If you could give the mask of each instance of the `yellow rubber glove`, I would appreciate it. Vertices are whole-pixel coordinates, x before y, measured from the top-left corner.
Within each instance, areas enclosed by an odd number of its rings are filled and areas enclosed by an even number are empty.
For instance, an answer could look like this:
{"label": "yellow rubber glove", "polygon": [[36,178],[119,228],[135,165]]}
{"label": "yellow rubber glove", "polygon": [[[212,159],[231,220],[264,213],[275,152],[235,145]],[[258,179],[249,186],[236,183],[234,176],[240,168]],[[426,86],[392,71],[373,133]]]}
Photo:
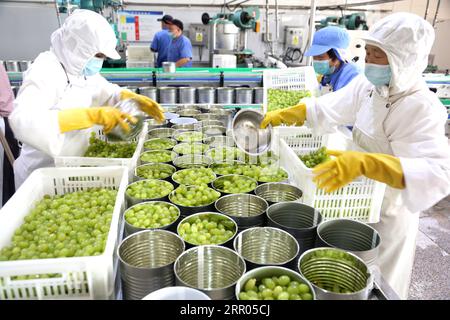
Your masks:
{"label": "yellow rubber glove", "polygon": [[106,133],[110,132],[118,123],[124,131],[129,132],[131,127],[124,121],[127,120],[134,124],[137,122],[137,119],[113,107],[106,106],[105,107],[76,108],[72,109],[63,110],[58,113],[58,118],[61,134],[70,131],[89,128],[95,125],[103,125],[105,134]]}
{"label": "yellow rubber glove", "polygon": [[151,99],[145,96],[137,94],[128,90],[122,90],[120,94],[120,100],[132,99],[138,104],[141,110],[150,116],[155,119],[160,123],[161,123],[165,120],[164,111],[162,107],[158,103]]}
{"label": "yellow rubber glove", "polygon": [[358,177],[362,175],[374,180],[385,183],[394,188],[402,189],[405,188],[403,173],[400,161],[398,158],[390,155],[377,153],[368,153],[353,151],[345,151],[327,150],[328,154],[337,157],[334,159],[318,165],[312,170],[315,175],[313,180],[319,188],[323,189],[327,192],[332,192],[346,185]]}
{"label": "yellow rubber glove", "polygon": [[266,114],[260,126],[263,129],[267,127],[270,123],[273,126],[278,126],[282,124],[295,125],[299,126],[303,125],[306,118],[306,105],[303,103],[299,103],[298,105],[291,107],[283,109],[271,111]]}

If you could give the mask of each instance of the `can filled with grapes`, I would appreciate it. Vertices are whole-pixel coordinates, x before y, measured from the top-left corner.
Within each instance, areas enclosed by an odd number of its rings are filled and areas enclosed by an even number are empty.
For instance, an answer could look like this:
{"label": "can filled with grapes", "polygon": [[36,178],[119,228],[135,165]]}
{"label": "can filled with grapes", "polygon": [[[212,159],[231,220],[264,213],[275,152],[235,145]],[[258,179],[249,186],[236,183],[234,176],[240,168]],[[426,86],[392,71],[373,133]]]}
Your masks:
{"label": "can filled with grapes", "polygon": [[127,204],[128,208],[134,205],[142,202],[151,200],[156,201],[163,201],[168,200],[169,194],[174,190],[174,186],[169,182],[164,180],[152,179],[143,179],[129,184],[127,188],[125,193],[125,197]]}
{"label": "can filled with grapes", "polygon": [[169,194],[169,198],[170,202],[176,205],[180,208],[182,218],[189,216],[196,213],[213,211],[215,201],[220,197],[220,193],[204,185],[194,186],[196,185],[180,185],[179,187]]}
{"label": "can filled with grapes", "polygon": [[267,266],[254,269],[244,274],[240,279],[236,285],[236,298],[239,300],[251,300],[255,298],[259,299],[284,300],[315,300],[316,296],[313,288],[310,282],[303,277],[299,273],[287,268],[275,266]]}
{"label": "can filled with grapes", "polygon": [[299,260],[298,267],[300,274],[310,281],[314,289],[319,300],[367,300],[373,287],[374,279],[373,275],[364,261],[355,255],[340,249],[320,247],[308,250],[301,255]]}
{"label": "can filled with grapes", "polygon": [[284,230],[270,227],[255,227],[243,231],[235,237],[233,245],[236,252],[243,257],[249,270],[259,267],[271,265],[274,266],[281,266],[293,269],[296,267],[296,260],[299,250],[299,246],[295,238]]}
{"label": "can filled with grapes", "polygon": [[169,182],[173,182],[171,176],[176,172],[176,168],[172,165],[161,163],[152,163],[148,164],[141,165],[136,167],[134,171],[134,178],[133,176],[134,181],[149,179],[158,179],[165,180]]}
{"label": "can filled with grapes", "polygon": [[369,266],[375,265],[378,255],[379,246],[381,242],[381,238],[376,230],[370,226],[364,223],[348,219],[338,219],[322,222],[317,229],[317,246],[327,246],[337,248],[351,252],[359,257]]}
{"label": "can filled with grapes", "polygon": [[232,248],[232,242],[237,233],[238,229],[237,225],[234,220],[227,216],[216,212],[204,212],[191,215],[181,220],[177,227],[177,234],[181,236],[186,243],[186,248],[189,248],[200,245],[221,245]]}
{"label": "can filled with grapes", "polygon": [[234,298],[236,283],[246,271],[246,265],[242,257],[232,250],[223,246],[209,245],[195,247],[187,250],[176,260],[174,267],[177,285],[186,286],[200,290],[209,296],[212,300],[230,300]]}
{"label": "can filled with grapes", "polygon": [[318,224],[322,221],[322,216],[319,211],[310,206],[295,202],[282,202],[271,205],[267,210],[268,225],[272,227],[279,228],[288,232],[296,239],[299,245],[299,254],[314,247],[316,242],[317,228]]}
{"label": "can filled with grapes", "polygon": [[156,290],[166,287],[175,285],[174,268],[174,264],[178,257],[184,252],[185,248],[184,241],[177,235],[169,231],[163,230],[145,230],[133,234],[127,237],[122,241],[117,250],[120,266],[120,272],[124,299],[129,300],[139,300]]}
{"label": "can filled with grapes", "polygon": [[137,204],[127,209],[124,213],[125,229],[125,233],[127,236],[140,231],[151,229],[166,229],[175,232],[177,223],[178,223],[180,216],[180,211],[176,205],[163,201],[145,201]]}

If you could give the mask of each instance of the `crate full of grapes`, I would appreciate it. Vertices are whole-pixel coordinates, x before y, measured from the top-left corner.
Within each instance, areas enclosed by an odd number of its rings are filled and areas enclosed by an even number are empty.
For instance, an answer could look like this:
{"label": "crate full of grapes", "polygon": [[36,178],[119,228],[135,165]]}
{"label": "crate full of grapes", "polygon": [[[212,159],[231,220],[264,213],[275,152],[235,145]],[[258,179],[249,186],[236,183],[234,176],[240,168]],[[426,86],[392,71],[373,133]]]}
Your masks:
{"label": "crate full of grapes", "polygon": [[312,181],[313,175],[312,171],[315,166],[325,161],[330,160],[325,147],[332,149],[345,150],[358,150],[351,140],[341,137],[339,133],[332,134],[324,141],[328,144],[318,146],[314,149],[308,148],[303,148],[301,135],[305,132],[303,130],[297,139],[294,128],[290,128],[292,134],[290,137],[283,135],[277,143],[277,148],[280,155],[280,165],[284,167],[288,172],[293,183],[303,191],[303,202],[308,205],[312,206],[320,211],[325,220],[344,218],[352,219],[367,223],[375,223],[379,221],[382,202],[386,186],[385,184],[363,177],[359,177],[340,189],[331,193],[327,193],[321,189],[317,188],[316,184]]}
{"label": "crate full of grapes", "polygon": [[13,299],[112,299],[116,293],[115,283],[118,275],[115,254],[119,239],[122,237],[123,228],[121,214],[124,208],[124,194],[128,181],[127,168],[114,166],[94,168],[46,168],[35,170],[0,211],[0,300]]}
{"label": "crate full of grapes", "polygon": [[136,138],[129,141],[113,142],[108,141],[101,128],[97,126],[92,130],[91,134],[80,138],[81,139],[73,144],[78,148],[70,155],[58,156],[54,159],[56,167],[91,167],[114,166],[124,166],[128,168],[130,177],[137,164],[139,156],[143,150],[143,146],[146,139],[148,128],[148,124],[144,123],[141,133]]}
{"label": "crate full of grapes", "polygon": [[286,69],[266,70],[263,73],[263,108],[264,112],[285,108],[296,105],[302,98],[312,96],[317,96],[319,91],[318,82],[314,70],[310,65],[305,67],[291,68]]}

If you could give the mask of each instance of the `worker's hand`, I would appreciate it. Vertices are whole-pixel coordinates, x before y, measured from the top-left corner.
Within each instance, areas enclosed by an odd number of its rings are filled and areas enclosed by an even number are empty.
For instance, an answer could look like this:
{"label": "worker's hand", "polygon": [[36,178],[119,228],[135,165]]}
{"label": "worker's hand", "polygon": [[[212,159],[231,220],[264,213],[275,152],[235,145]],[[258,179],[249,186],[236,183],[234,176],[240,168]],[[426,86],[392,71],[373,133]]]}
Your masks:
{"label": "worker's hand", "polygon": [[270,124],[273,126],[278,126],[282,124],[293,125],[299,126],[303,125],[306,118],[306,105],[303,103],[299,103],[298,105],[291,107],[283,109],[271,111],[266,114],[260,126],[262,128],[266,128]]}
{"label": "worker's hand", "polygon": [[128,90],[122,90],[120,93],[120,100],[132,99],[138,104],[141,110],[150,116],[155,119],[160,123],[161,123],[165,120],[164,111],[162,107],[158,103],[151,99],[145,96],[137,94]]}
{"label": "worker's hand", "polygon": [[385,183],[394,188],[404,189],[405,186],[401,164],[399,159],[393,156],[385,154],[357,152],[358,151],[347,151],[327,150],[329,155],[337,157],[336,158],[320,164],[313,169],[314,176],[313,180],[319,188],[323,189],[327,192],[332,192],[346,185],[358,177],[362,175],[374,180]]}
{"label": "worker's hand", "polygon": [[109,133],[116,125],[120,125],[125,132],[129,132],[130,128],[126,121],[127,120],[131,123],[136,123],[137,119],[113,107],[105,106],[106,107],[101,107],[79,108],[63,110],[58,113],[58,118],[61,134],[69,131],[89,128],[95,125],[102,125],[105,133]]}

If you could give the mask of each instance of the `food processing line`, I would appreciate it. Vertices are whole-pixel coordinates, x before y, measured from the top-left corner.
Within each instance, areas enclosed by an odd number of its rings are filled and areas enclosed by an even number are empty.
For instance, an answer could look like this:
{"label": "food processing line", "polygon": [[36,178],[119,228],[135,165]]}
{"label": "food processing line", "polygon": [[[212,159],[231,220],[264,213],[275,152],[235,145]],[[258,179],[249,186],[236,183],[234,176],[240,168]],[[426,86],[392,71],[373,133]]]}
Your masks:
{"label": "food processing line", "polygon": [[[219,104],[229,108],[243,107],[260,108],[263,100],[262,82],[263,78],[263,69],[233,68],[200,68],[178,69],[173,73],[156,68],[143,68],[125,69],[114,68],[110,69],[102,69],[101,74],[109,81],[148,96],[163,104],[192,104],[196,103],[207,104]],[[22,72],[7,72],[13,89],[16,94],[22,82]]]}

